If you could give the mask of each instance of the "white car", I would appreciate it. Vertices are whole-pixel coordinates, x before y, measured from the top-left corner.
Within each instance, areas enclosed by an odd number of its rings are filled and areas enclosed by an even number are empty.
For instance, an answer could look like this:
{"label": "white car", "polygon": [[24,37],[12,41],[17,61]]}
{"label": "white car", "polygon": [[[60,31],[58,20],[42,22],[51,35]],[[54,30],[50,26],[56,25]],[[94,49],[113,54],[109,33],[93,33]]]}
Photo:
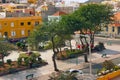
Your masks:
{"label": "white car", "polygon": [[68,72],[72,73],[83,74],[83,71],[82,70],[74,69],[69,69]]}

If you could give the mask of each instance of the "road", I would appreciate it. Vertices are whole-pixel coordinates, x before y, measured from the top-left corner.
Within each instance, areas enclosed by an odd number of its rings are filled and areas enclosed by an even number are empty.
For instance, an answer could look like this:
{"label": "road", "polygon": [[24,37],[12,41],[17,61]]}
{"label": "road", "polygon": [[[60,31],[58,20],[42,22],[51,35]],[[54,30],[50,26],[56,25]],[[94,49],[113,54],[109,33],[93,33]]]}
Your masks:
{"label": "road", "polygon": [[[115,40],[117,39],[113,39],[103,38],[95,37],[95,42],[100,42],[107,43],[109,40],[112,44],[119,45],[120,45],[120,40],[119,39]],[[98,72],[96,71],[102,68],[102,63],[98,64],[92,64],[92,73],[95,74]],[[120,57],[118,58],[112,59],[111,61],[115,64],[120,64]],[[84,69],[83,70],[84,73],[89,73],[89,67],[88,67]]]}
{"label": "road", "polygon": [[[92,74],[97,74],[97,70],[100,70],[102,67],[102,63],[98,64],[93,64],[92,67]],[[119,64],[120,62],[120,57],[118,58],[112,59],[111,61],[115,64]],[[85,73],[89,73],[89,69],[91,68],[88,67],[86,68],[84,68],[83,71]]]}
{"label": "road", "polygon": [[109,41],[113,44],[120,45],[120,40],[118,39],[116,39],[112,38],[114,39],[107,38],[103,38],[95,37],[95,42],[100,42],[107,43]]}

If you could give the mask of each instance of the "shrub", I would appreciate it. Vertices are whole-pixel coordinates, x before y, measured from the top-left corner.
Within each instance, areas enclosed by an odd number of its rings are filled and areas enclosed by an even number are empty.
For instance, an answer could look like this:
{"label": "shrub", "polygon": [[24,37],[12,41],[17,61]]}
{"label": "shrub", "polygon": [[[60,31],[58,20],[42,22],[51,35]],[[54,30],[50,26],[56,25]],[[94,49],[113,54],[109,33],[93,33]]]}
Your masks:
{"label": "shrub", "polygon": [[39,64],[33,63],[32,66],[32,68],[39,67],[41,65]]}
{"label": "shrub", "polygon": [[29,66],[30,60],[29,58],[25,58],[25,62],[24,60],[26,66]]}
{"label": "shrub", "polygon": [[101,42],[99,42],[98,45],[97,44],[94,48],[94,50],[99,51],[101,51],[105,49],[105,47],[103,43]]}
{"label": "shrub", "polygon": [[101,42],[99,42],[99,46],[103,51],[105,48],[105,47],[103,43]]}
{"label": "shrub", "polygon": [[120,67],[119,66],[115,66],[114,69],[115,71],[120,69]]}
{"label": "shrub", "polygon": [[48,42],[47,45],[44,46],[44,48],[45,50],[53,48],[52,47],[52,43],[50,42]]}
{"label": "shrub", "polygon": [[75,50],[69,51],[71,50],[64,50],[66,51],[61,51],[61,52],[57,54],[57,59],[61,59],[74,58],[82,54],[84,52],[80,50]]}
{"label": "shrub", "polygon": [[19,66],[20,65],[22,64],[22,58],[19,57],[17,62]]}
{"label": "shrub", "polygon": [[3,62],[1,60],[0,62],[0,66],[3,66]]}
{"label": "shrub", "polygon": [[9,59],[7,60],[7,64],[9,64],[11,66],[12,65],[12,61],[13,60]]}
{"label": "shrub", "polygon": [[9,73],[12,73],[17,72],[16,68],[9,68]]}
{"label": "shrub", "polygon": [[53,73],[49,76],[49,80],[79,80],[76,78],[76,74],[72,74],[68,72],[60,72],[58,73]]}
{"label": "shrub", "polygon": [[114,69],[115,65],[113,62],[106,60],[105,60],[102,65],[104,67],[108,70]]}
{"label": "shrub", "polygon": [[28,54],[26,53],[20,53],[19,57],[22,58],[27,58],[28,56]]}
{"label": "shrub", "polygon": [[68,57],[73,58],[83,53],[83,51],[79,50],[74,50],[76,51],[71,51],[67,52],[68,56]]}

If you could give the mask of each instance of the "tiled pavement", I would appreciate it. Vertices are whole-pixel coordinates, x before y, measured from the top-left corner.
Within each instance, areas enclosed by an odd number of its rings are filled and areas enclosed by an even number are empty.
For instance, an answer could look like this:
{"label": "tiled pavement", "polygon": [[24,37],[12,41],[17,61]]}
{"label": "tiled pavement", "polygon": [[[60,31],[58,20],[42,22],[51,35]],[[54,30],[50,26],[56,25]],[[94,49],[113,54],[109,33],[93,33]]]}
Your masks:
{"label": "tiled pavement", "polygon": [[[53,63],[51,57],[53,53],[52,50],[47,50],[49,51],[40,52],[42,56],[42,58],[47,61],[48,61],[48,65],[44,66],[40,68],[33,69],[22,71],[17,73],[4,76],[2,76],[1,75],[0,80],[25,80],[25,76],[31,73],[33,73],[35,77],[38,77],[38,80],[47,80],[49,74],[54,71],[53,68]],[[104,61],[105,60],[107,60],[115,58],[120,57],[120,49],[119,45],[113,45],[111,46],[105,45],[107,49],[107,50],[104,51],[99,53],[92,53],[92,62],[95,63],[100,63]],[[85,66],[89,66],[88,64],[84,63],[84,61],[83,57],[79,57],[78,60],[79,63],[77,65],[76,62],[77,59],[75,59],[64,61],[57,61],[58,68],[61,70],[65,70],[69,68],[78,68],[76,69],[80,68],[78,69],[85,67]],[[19,53],[14,52],[8,57],[15,60],[18,56]],[[107,58],[103,58],[101,57],[101,53],[105,53],[107,54]]]}

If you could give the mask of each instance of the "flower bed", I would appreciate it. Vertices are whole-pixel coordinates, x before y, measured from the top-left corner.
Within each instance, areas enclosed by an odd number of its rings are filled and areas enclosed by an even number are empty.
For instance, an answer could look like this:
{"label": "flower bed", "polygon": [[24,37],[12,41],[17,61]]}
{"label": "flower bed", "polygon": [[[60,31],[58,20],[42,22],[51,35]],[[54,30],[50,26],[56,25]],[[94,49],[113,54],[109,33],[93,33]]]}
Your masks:
{"label": "flower bed", "polygon": [[96,79],[99,80],[110,80],[116,77],[120,76],[120,70],[116,70],[118,71],[114,71],[105,75],[101,76],[98,78]]}
{"label": "flower bed", "polygon": [[43,58],[39,57],[41,56],[40,53],[36,52],[28,52],[30,53],[24,52],[26,53],[20,53],[19,58],[18,57],[17,61],[13,61],[10,59],[8,59],[6,63],[2,62],[0,64],[0,76],[13,73],[20,71],[22,71],[28,69],[40,67],[49,64],[45,61],[41,59]]}
{"label": "flower bed", "polygon": [[71,50],[73,51],[67,50],[66,50],[59,52],[57,55],[57,59],[60,60],[65,60],[71,58],[73,58],[83,55],[84,52],[80,50]]}
{"label": "flower bed", "polygon": [[114,78],[118,76],[120,76],[120,66],[116,65],[112,62],[107,60],[106,60],[102,63],[103,67],[100,71],[99,69],[97,74],[99,78],[96,80],[108,80]]}
{"label": "flower bed", "polygon": [[18,65],[16,61],[12,62],[13,65],[11,66],[5,63],[4,66],[5,67],[0,67],[0,76],[6,75],[9,74],[14,73],[25,70],[33,68],[41,67],[47,65],[49,63],[46,62],[40,63],[36,66],[35,64],[34,66],[30,68],[29,66],[23,65]]}

